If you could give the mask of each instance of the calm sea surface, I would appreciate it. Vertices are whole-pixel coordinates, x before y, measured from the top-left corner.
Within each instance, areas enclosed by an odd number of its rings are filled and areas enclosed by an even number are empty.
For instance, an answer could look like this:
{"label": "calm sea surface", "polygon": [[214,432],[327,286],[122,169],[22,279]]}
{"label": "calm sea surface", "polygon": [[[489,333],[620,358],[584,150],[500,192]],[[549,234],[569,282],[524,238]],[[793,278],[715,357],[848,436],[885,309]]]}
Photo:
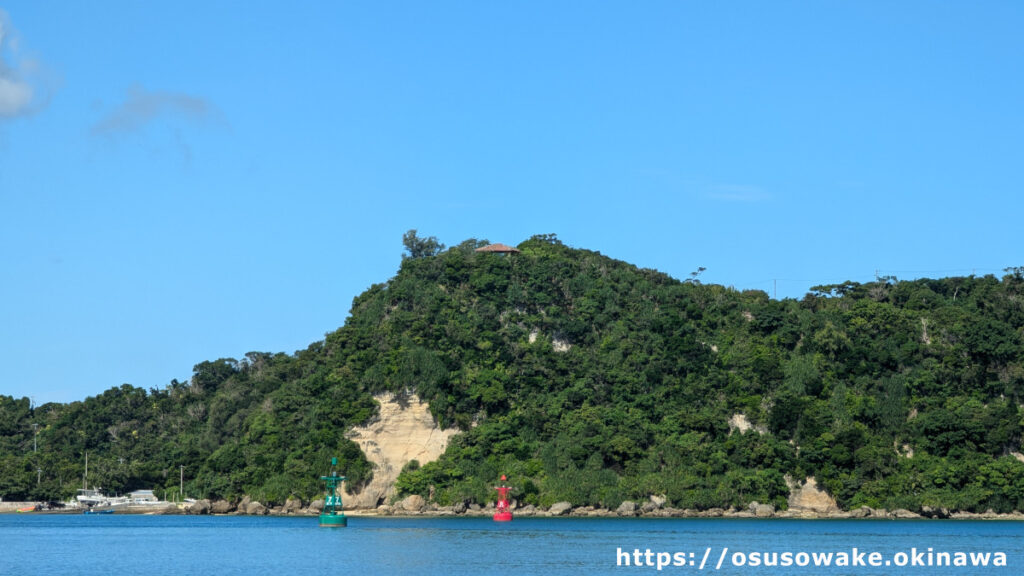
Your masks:
{"label": "calm sea surface", "polygon": [[[413,574],[420,576],[481,575],[656,574],[658,560],[686,564],[664,566],[659,573],[754,575],[806,574],[811,575],[950,574],[963,575],[1024,574],[1024,523],[997,521],[831,521],[716,519],[628,519],[522,518],[502,525],[485,518],[350,518],[347,529],[318,528],[317,518],[99,515],[36,515],[0,514],[0,574],[50,574],[75,575],[126,574],[168,575]],[[938,566],[941,553],[972,555],[1006,553],[1006,567]],[[834,567],[798,566],[813,553],[830,553],[846,552],[852,565],[860,558],[865,565]],[[871,552],[878,552],[879,567],[869,566]],[[764,561],[783,564],[788,551],[791,565],[763,566]],[[751,566],[755,553],[764,554],[761,566]],[[638,548],[642,567],[635,566]]]}

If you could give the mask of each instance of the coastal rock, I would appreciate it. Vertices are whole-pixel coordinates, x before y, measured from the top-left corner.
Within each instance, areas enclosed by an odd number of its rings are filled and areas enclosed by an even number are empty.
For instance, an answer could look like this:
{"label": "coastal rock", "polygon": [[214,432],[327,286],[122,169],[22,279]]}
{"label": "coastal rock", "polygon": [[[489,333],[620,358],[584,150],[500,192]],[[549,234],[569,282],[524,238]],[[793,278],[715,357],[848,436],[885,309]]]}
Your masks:
{"label": "coastal rock", "polygon": [[452,504],[452,511],[457,514],[462,514],[466,512],[467,507],[465,502],[459,501]]}
{"label": "coastal rock", "polygon": [[654,504],[657,508],[661,508],[665,505],[667,501],[667,497],[663,495],[650,495],[650,502]]}
{"label": "coastal rock", "polygon": [[853,510],[848,513],[851,518],[866,518],[872,515],[872,508],[865,506],[861,506],[860,508]]}
{"label": "coastal rock", "polygon": [[245,514],[252,515],[268,515],[268,509],[261,503],[257,501],[251,501],[246,505],[245,510]]}
{"label": "coastal rock", "polygon": [[550,515],[555,516],[561,516],[566,514],[572,510],[572,504],[565,501],[554,503],[548,510]]}
{"label": "coastal rock", "polygon": [[346,484],[343,498],[346,509],[357,508],[375,508],[395,494],[394,483],[403,467],[413,459],[423,465],[436,460],[444,452],[450,438],[458,432],[454,429],[441,430],[430,413],[428,404],[414,394],[398,396],[385,394],[374,396],[380,406],[378,415],[369,425],[353,428],[347,436],[359,445],[366,457],[374,465],[372,481],[356,493],[350,493]]}
{"label": "coastal rock", "polygon": [[929,506],[922,506],[921,513],[922,516],[930,518],[946,519],[950,517],[950,511],[944,507],[936,508]]}
{"label": "coastal rock", "polygon": [[248,514],[247,510],[249,505],[252,501],[250,497],[247,494],[238,504],[234,513],[236,515],[243,515]]}
{"label": "coastal rock", "polygon": [[202,499],[197,501],[186,507],[186,513],[190,515],[204,515],[209,514],[211,507],[210,501],[206,499]]}
{"label": "coastal rock", "polygon": [[407,512],[421,512],[425,505],[425,501],[423,497],[415,494],[407,497],[396,504],[395,508]]}
{"label": "coastal rock", "polygon": [[592,506],[583,506],[571,510],[570,515],[575,516],[587,516],[596,509]]}
{"label": "coastal rock", "polygon": [[533,516],[537,514],[537,509],[533,504],[528,504],[517,511],[517,514],[523,516]]}
{"label": "coastal rock", "polygon": [[[762,504],[756,501],[752,501],[749,505],[746,512],[756,517],[765,518],[773,516],[775,512],[775,508],[774,505],[768,504]],[[737,517],[744,517],[744,512],[740,511],[733,515]]]}
{"label": "coastal rock", "polygon": [[394,507],[387,505],[382,505],[377,507],[376,511],[378,515],[388,516],[392,515],[394,511]]}
{"label": "coastal rock", "polygon": [[315,514],[319,514],[323,510],[324,506],[324,499],[317,499],[310,502],[308,509],[310,513]]}
{"label": "coastal rock", "polygon": [[303,508],[301,500],[292,498],[288,498],[285,503],[283,507],[283,513],[288,514],[294,514],[299,512]]}
{"label": "coastal rock", "polygon": [[215,514],[229,514],[235,510],[235,506],[231,503],[225,500],[217,500],[211,504],[210,513]]}
{"label": "coastal rock", "polygon": [[922,517],[921,515],[905,509],[897,509],[889,514],[890,518],[903,519],[917,519]]}
{"label": "coastal rock", "polygon": [[629,501],[623,501],[615,511],[619,516],[635,516],[637,513],[637,506],[635,502]]}

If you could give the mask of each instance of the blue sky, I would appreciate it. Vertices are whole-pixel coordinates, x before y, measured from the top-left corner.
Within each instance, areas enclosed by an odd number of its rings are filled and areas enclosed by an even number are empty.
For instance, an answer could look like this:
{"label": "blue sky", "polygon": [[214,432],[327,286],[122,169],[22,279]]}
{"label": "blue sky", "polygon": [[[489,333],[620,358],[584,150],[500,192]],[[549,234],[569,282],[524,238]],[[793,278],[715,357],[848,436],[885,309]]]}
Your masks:
{"label": "blue sky", "polygon": [[449,245],[474,237],[514,245],[535,234],[556,233],[563,242],[684,278],[703,265],[705,282],[799,298],[812,285],[893,275],[902,278],[995,273],[1024,264],[1020,235],[1024,100],[1024,4],[1017,2],[293,2],[0,1],[0,394],[33,397],[36,403],[79,400],[123,383],[149,388],[188,378],[195,363],[254,351],[295,352],[343,324],[354,296],[397,272],[405,230],[414,228]]}

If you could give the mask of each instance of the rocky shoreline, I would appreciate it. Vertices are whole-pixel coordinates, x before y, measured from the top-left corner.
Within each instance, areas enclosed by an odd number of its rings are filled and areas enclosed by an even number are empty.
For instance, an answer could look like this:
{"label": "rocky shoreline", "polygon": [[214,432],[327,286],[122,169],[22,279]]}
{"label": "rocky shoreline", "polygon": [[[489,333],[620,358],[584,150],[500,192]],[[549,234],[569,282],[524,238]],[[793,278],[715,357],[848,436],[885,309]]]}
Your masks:
{"label": "rocky shoreline", "polygon": [[[645,503],[626,501],[614,510],[584,506],[574,506],[567,502],[558,502],[547,508],[541,508],[531,505],[513,507],[514,515],[521,517],[604,517],[682,518],[847,519],[950,519],[973,520],[1007,520],[1024,521],[1024,512],[996,513],[990,510],[983,513],[953,511],[943,508],[924,507],[920,513],[902,509],[893,510],[875,509],[866,506],[847,511],[837,509],[825,511],[806,508],[791,508],[777,511],[773,505],[753,502],[746,508],[714,508],[706,510],[679,509],[666,506],[663,498],[655,496]],[[173,505],[161,510],[148,512],[158,514],[312,516],[318,515],[324,505],[322,499],[306,503],[296,499],[289,499],[282,505],[267,505],[247,497],[239,502],[201,500],[184,507]],[[391,505],[382,505],[375,508],[362,508],[346,509],[346,514],[353,516],[438,517],[451,516],[488,517],[494,514],[494,506],[458,503],[453,506],[440,506],[427,502],[421,496],[410,496]]]}
{"label": "rocky shoreline", "polygon": [[[745,508],[678,509],[668,506],[666,497],[656,495],[643,502],[625,501],[614,510],[590,506],[574,506],[568,502],[558,502],[546,508],[512,502],[513,514],[519,517],[584,517],[697,518],[832,519],[917,519],[996,520],[1024,521],[1024,513],[1017,511],[1010,513],[997,513],[991,510],[980,513],[959,511],[925,506],[918,512],[904,509],[888,510],[864,506],[851,510],[842,510],[810,480],[802,486],[794,486],[786,509],[781,510],[770,504],[751,503]],[[186,504],[169,504],[164,507],[115,508],[118,514],[191,515],[317,516],[323,508],[323,499],[306,502],[292,497],[281,505],[262,503],[247,496],[238,502],[204,499]],[[412,495],[389,504],[373,507],[355,506],[345,509],[346,514],[354,516],[435,517],[453,516],[490,517],[495,513],[494,503],[485,505],[460,503],[450,506],[439,506],[418,495]],[[41,509],[41,503],[25,502],[4,502],[0,513],[15,512],[17,508],[37,506],[37,513],[54,514],[82,513],[78,508]]]}

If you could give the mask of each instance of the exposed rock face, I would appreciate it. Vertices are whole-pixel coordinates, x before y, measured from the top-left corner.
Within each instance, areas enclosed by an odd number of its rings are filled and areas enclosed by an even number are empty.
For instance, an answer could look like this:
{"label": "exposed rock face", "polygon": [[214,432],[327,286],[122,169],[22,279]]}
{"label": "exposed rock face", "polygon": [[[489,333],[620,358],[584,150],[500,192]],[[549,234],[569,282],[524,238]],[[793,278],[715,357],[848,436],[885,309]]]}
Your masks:
{"label": "exposed rock face", "polygon": [[762,435],[767,433],[767,429],[763,426],[754,426],[744,414],[738,413],[731,417],[728,423],[730,430],[730,434],[734,431],[738,430],[742,434],[752,429]]}
{"label": "exposed rock face", "polygon": [[379,417],[367,426],[354,428],[347,436],[358,444],[374,467],[372,481],[357,494],[351,494],[346,489],[343,495],[345,508],[375,508],[394,494],[394,483],[402,468],[411,460],[417,460],[421,465],[434,461],[444,452],[451,437],[458,432],[454,429],[440,430],[428,409],[428,404],[423,402],[415,394],[399,397],[386,394],[375,397],[380,405]]}
{"label": "exposed rock face", "polygon": [[552,516],[559,516],[567,514],[572,508],[571,503],[563,501],[554,504],[550,507],[549,512]]}
{"label": "exposed rock face", "polygon": [[211,504],[210,513],[215,514],[228,514],[234,511],[235,507],[230,502],[223,500],[219,500]]}
{"label": "exposed rock face", "polygon": [[787,477],[791,491],[788,500],[789,508],[793,510],[808,510],[820,513],[826,513],[838,511],[839,507],[834,499],[824,491],[818,488],[815,477],[808,477],[802,487]]}

